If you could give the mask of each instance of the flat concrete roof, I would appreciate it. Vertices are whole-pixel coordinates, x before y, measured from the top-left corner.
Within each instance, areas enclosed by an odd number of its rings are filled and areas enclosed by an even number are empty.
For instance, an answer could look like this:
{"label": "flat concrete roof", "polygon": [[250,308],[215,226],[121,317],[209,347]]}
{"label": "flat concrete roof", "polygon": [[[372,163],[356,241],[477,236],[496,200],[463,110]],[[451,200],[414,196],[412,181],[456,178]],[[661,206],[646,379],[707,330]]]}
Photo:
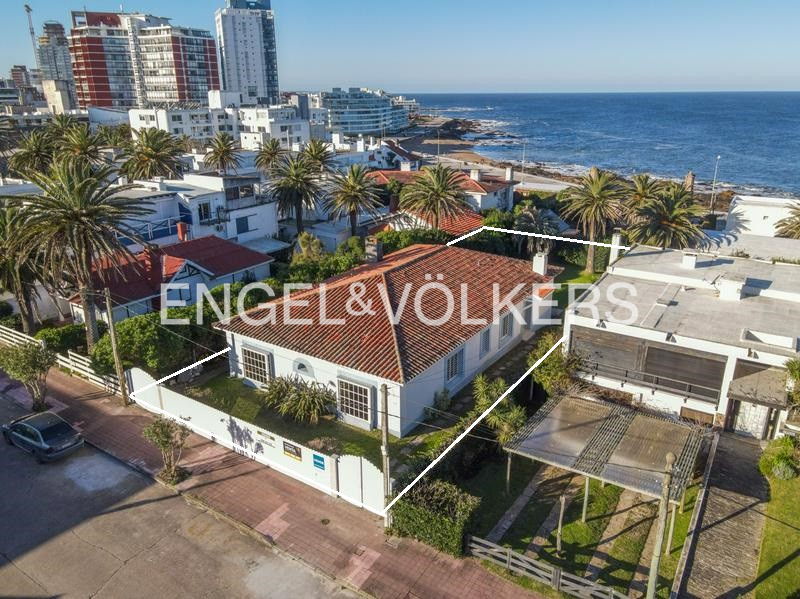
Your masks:
{"label": "flat concrete roof", "polygon": [[[696,268],[682,268],[683,251],[636,246],[611,266],[595,285],[596,306],[601,318],[610,322],[625,322],[632,326],[663,332],[682,336],[764,351],[790,357],[795,355],[800,334],[800,265],[771,263],[741,258],[698,255]],[[720,300],[719,288],[725,279],[744,281],[745,292],[740,300]],[[591,307],[575,302],[568,309],[578,316],[595,317]],[[631,323],[631,306],[620,305],[619,299],[633,304],[636,314]],[[772,335],[795,340],[776,344]],[[590,301],[588,291],[583,301]]]}
{"label": "flat concrete roof", "polygon": [[629,406],[568,395],[563,397],[551,397],[536,413],[505,447],[506,451],[654,497],[660,497],[666,463],[666,454],[671,451],[676,457],[670,493],[671,501],[678,501],[691,478],[704,433],[701,427],[638,410]]}
{"label": "flat concrete roof", "polygon": [[714,253],[728,256],[739,253],[746,253],[750,258],[765,260],[781,259],[800,260],[800,240],[739,233],[732,231],[715,231],[705,230],[706,237],[699,242],[697,249],[702,252]]}

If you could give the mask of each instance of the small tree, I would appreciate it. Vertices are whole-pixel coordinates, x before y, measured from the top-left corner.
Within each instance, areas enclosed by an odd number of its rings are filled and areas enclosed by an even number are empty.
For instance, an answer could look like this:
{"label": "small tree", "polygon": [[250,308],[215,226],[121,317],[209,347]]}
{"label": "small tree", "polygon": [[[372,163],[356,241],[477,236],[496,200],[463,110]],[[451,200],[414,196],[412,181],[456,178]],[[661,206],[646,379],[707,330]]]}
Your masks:
{"label": "small tree", "polygon": [[[485,421],[487,426],[492,429],[500,445],[504,445],[510,441],[514,435],[525,423],[527,419],[525,409],[521,406],[517,405],[511,397],[505,397],[486,417]],[[497,378],[491,381],[481,373],[473,380],[473,395],[475,399],[475,410],[482,413],[487,409],[504,393],[508,386],[502,378]]]}
{"label": "small tree", "polygon": [[[579,355],[571,351],[564,352],[559,349],[553,352],[532,374],[533,380],[540,385],[549,396],[559,393],[573,385],[575,373],[580,369],[583,361]],[[561,338],[561,329],[551,329],[542,332],[533,350],[528,357],[528,365],[531,366],[547,352]]]}
{"label": "small tree", "polygon": [[0,347],[0,368],[13,378],[20,381],[29,392],[33,400],[33,410],[38,412],[46,410],[48,406],[45,401],[46,391],[46,379],[49,369],[57,363],[55,353],[47,348],[37,343],[27,343],[22,345],[9,347]]}
{"label": "small tree", "polygon": [[152,423],[145,427],[142,433],[143,437],[154,445],[161,451],[163,464],[163,468],[158,476],[163,481],[169,484],[176,484],[185,478],[186,471],[178,466],[182,452],[190,432],[187,427],[173,420],[158,416]]}

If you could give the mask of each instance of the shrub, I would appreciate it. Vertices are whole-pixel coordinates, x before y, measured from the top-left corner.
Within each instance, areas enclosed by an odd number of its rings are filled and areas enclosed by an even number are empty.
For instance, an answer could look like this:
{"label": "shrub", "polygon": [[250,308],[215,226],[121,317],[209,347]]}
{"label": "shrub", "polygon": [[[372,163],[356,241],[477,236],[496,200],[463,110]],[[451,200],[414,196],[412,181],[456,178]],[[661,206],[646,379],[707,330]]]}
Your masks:
{"label": "shrub", "polygon": [[[587,254],[587,247],[585,246],[573,243],[567,243],[557,249],[556,253],[561,260],[568,264],[572,264],[585,269]],[[610,248],[599,246],[595,248],[595,271],[600,272],[604,271],[608,265],[610,256]],[[609,239],[604,239],[603,242],[609,242]]]}
{"label": "shrub", "polygon": [[5,301],[0,301],[0,319],[2,319],[12,315],[13,311],[11,304]]}
{"label": "shrub", "polygon": [[307,382],[299,377],[276,377],[270,380],[266,385],[263,396],[265,405],[272,408],[282,416],[288,416],[299,422],[305,422],[311,424],[317,424],[322,416],[327,413],[336,400],[335,394],[324,385],[314,382]]}
{"label": "shrub", "polygon": [[45,411],[47,407],[45,402],[46,390],[46,379],[49,369],[56,364],[56,357],[53,351],[34,342],[16,346],[0,347],[0,369],[4,370],[9,376],[21,382],[33,399],[33,411]]}
{"label": "shrub", "polygon": [[[580,368],[582,360],[578,355],[572,352],[564,353],[560,348],[552,352],[549,357],[533,371],[532,376],[535,382],[541,386],[549,396],[571,386],[575,372]],[[533,351],[528,355],[528,365],[531,366],[549,350],[562,336],[561,329],[551,328],[541,332]]]}
{"label": "shrub", "polygon": [[173,420],[159,416],[142,430],[143,437],[154,445],[162,452],[163,469],[159,474],[159,478],[169,484],[176,484],[185,478],[186,472],[179,467],[180,458],[187,439],[190,433],[189,429],[183,425]]}
{"label": "shrub", "polygon": [[431,244],[444,244],[451,240],[452,236],[440,230],[432,229],[408,229],[399,231],[386,231],[380,232],[376,235],[377,239],[383,243],[384,253],[390,253],[418,243]]}
{"label": "shrub", "polygon": [[0,325],[17,331],[22,331],[22,322],[20,314],[13,314],[8,316],[0,318]]}
{"label": "shrub", "polygon": [[783,480],[797,476],[798,469],[797,442],[793,437],[785,436],[774,440],[769,443],[759,459],[759,470],[765,476],[771,478],[777,478]]}
{"label": "shrub", "polygon": [[65,353],[69,350],[76,351],[85,347],[85,326],[81,324],[73,324],[60,327],[47,327],[42,329],[36,333],[35,337],[40,340],[44,341],[47,346],[54,351],[60,353]]}
{"label": "shrub", "polygon": [[467,493],[451,483],[441,480],[422,480],[396,502],[392,510],[392,532],[398,535],[411,537],[426,543],[439,550],[457,556],[463,555],[464,536],[468,531],[474,515],[480,504],[480,499]]}

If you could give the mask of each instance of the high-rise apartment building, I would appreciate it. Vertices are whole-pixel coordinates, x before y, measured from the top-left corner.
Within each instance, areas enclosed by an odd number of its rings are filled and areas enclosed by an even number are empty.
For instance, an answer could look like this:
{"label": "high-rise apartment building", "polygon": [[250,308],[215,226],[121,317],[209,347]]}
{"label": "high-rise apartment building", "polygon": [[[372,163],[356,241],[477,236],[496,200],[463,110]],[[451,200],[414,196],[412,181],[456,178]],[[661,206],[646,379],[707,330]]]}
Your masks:
{"label": "high-rise apartment building", "polygon": [[220,89],[219,72],[214,39],[208,31],[171,25],[169,19],[140,13],[108,13],[73,11],[72,16],[73,25],[69,39],[77,97],[81,108],[91,105],[119,108],[147,107],[185,102],[207,103],[208,90]]}
{"label": "high-rise apartment building", "polygon": [[215,14],[216,31],[219,42],[223,81],[226,90],[241,92],[246,102],[265,104],[279,104],[279,91],[274,16],[269,0],[228,0],[228,7],[217,10]]}
{"label": "high-rise apartment building", "polygon": [[31,82],[30,73],[25,65],[13,65],[10,71],[10,77],[14,82],[17,89],[23,89],[31,86]]}
{"label": "high-rise apartment building", "polygon": [[[72,70],[71,58],[69,50],[69,43],[62,24],[54,21],[45,21],[42,34],[38,39],[37,50],[37,57],[43,83],[43,91],[49,91],[51,96],[57,95],[60,100],[56,103],[61,107],[68,108],[74,106],[77,101]],[[47,105],[53,105],[49,97]],[[49,82],[46,86],[43,82]],[[49,95],[45,92],[45,98]]]}
{"label": "high-rise apartment building", "polygon": [[328,130],[350,136],[374,134],[383,135],[401,130],[409,125],[408,99],[404,97],[400,103],[396,101],[397,97],[380,90],[373,90],[366,88],[350,88],[346,90],[338,87],[329,92],[321,92],[314,99],[315,106],[328,109]]}

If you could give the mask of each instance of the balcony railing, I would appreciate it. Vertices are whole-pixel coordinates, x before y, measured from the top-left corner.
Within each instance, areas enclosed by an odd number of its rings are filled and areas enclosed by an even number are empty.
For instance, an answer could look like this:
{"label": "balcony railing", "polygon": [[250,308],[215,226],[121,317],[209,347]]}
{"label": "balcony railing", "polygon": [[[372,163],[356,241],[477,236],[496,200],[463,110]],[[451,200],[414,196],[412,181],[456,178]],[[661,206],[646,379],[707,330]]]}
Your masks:
{"label": "balcony railing", "polygon": [[225,208],[228,212],[271,203],[277,200],[271,196],[263,194],[255,194],[250,196],[241,197],[237,199],[232,199],[226,200]]}
{"label": "balcony railing", "polygon": [[581,366],[581,371],[592,376],[603,376],[624,382],[643,385],[667,392],[683,395],[714,404],[718,403],[721,390],[710,387],[688,383],[667,377],[654,375],[638,371],[591,361],[584,361]]}

